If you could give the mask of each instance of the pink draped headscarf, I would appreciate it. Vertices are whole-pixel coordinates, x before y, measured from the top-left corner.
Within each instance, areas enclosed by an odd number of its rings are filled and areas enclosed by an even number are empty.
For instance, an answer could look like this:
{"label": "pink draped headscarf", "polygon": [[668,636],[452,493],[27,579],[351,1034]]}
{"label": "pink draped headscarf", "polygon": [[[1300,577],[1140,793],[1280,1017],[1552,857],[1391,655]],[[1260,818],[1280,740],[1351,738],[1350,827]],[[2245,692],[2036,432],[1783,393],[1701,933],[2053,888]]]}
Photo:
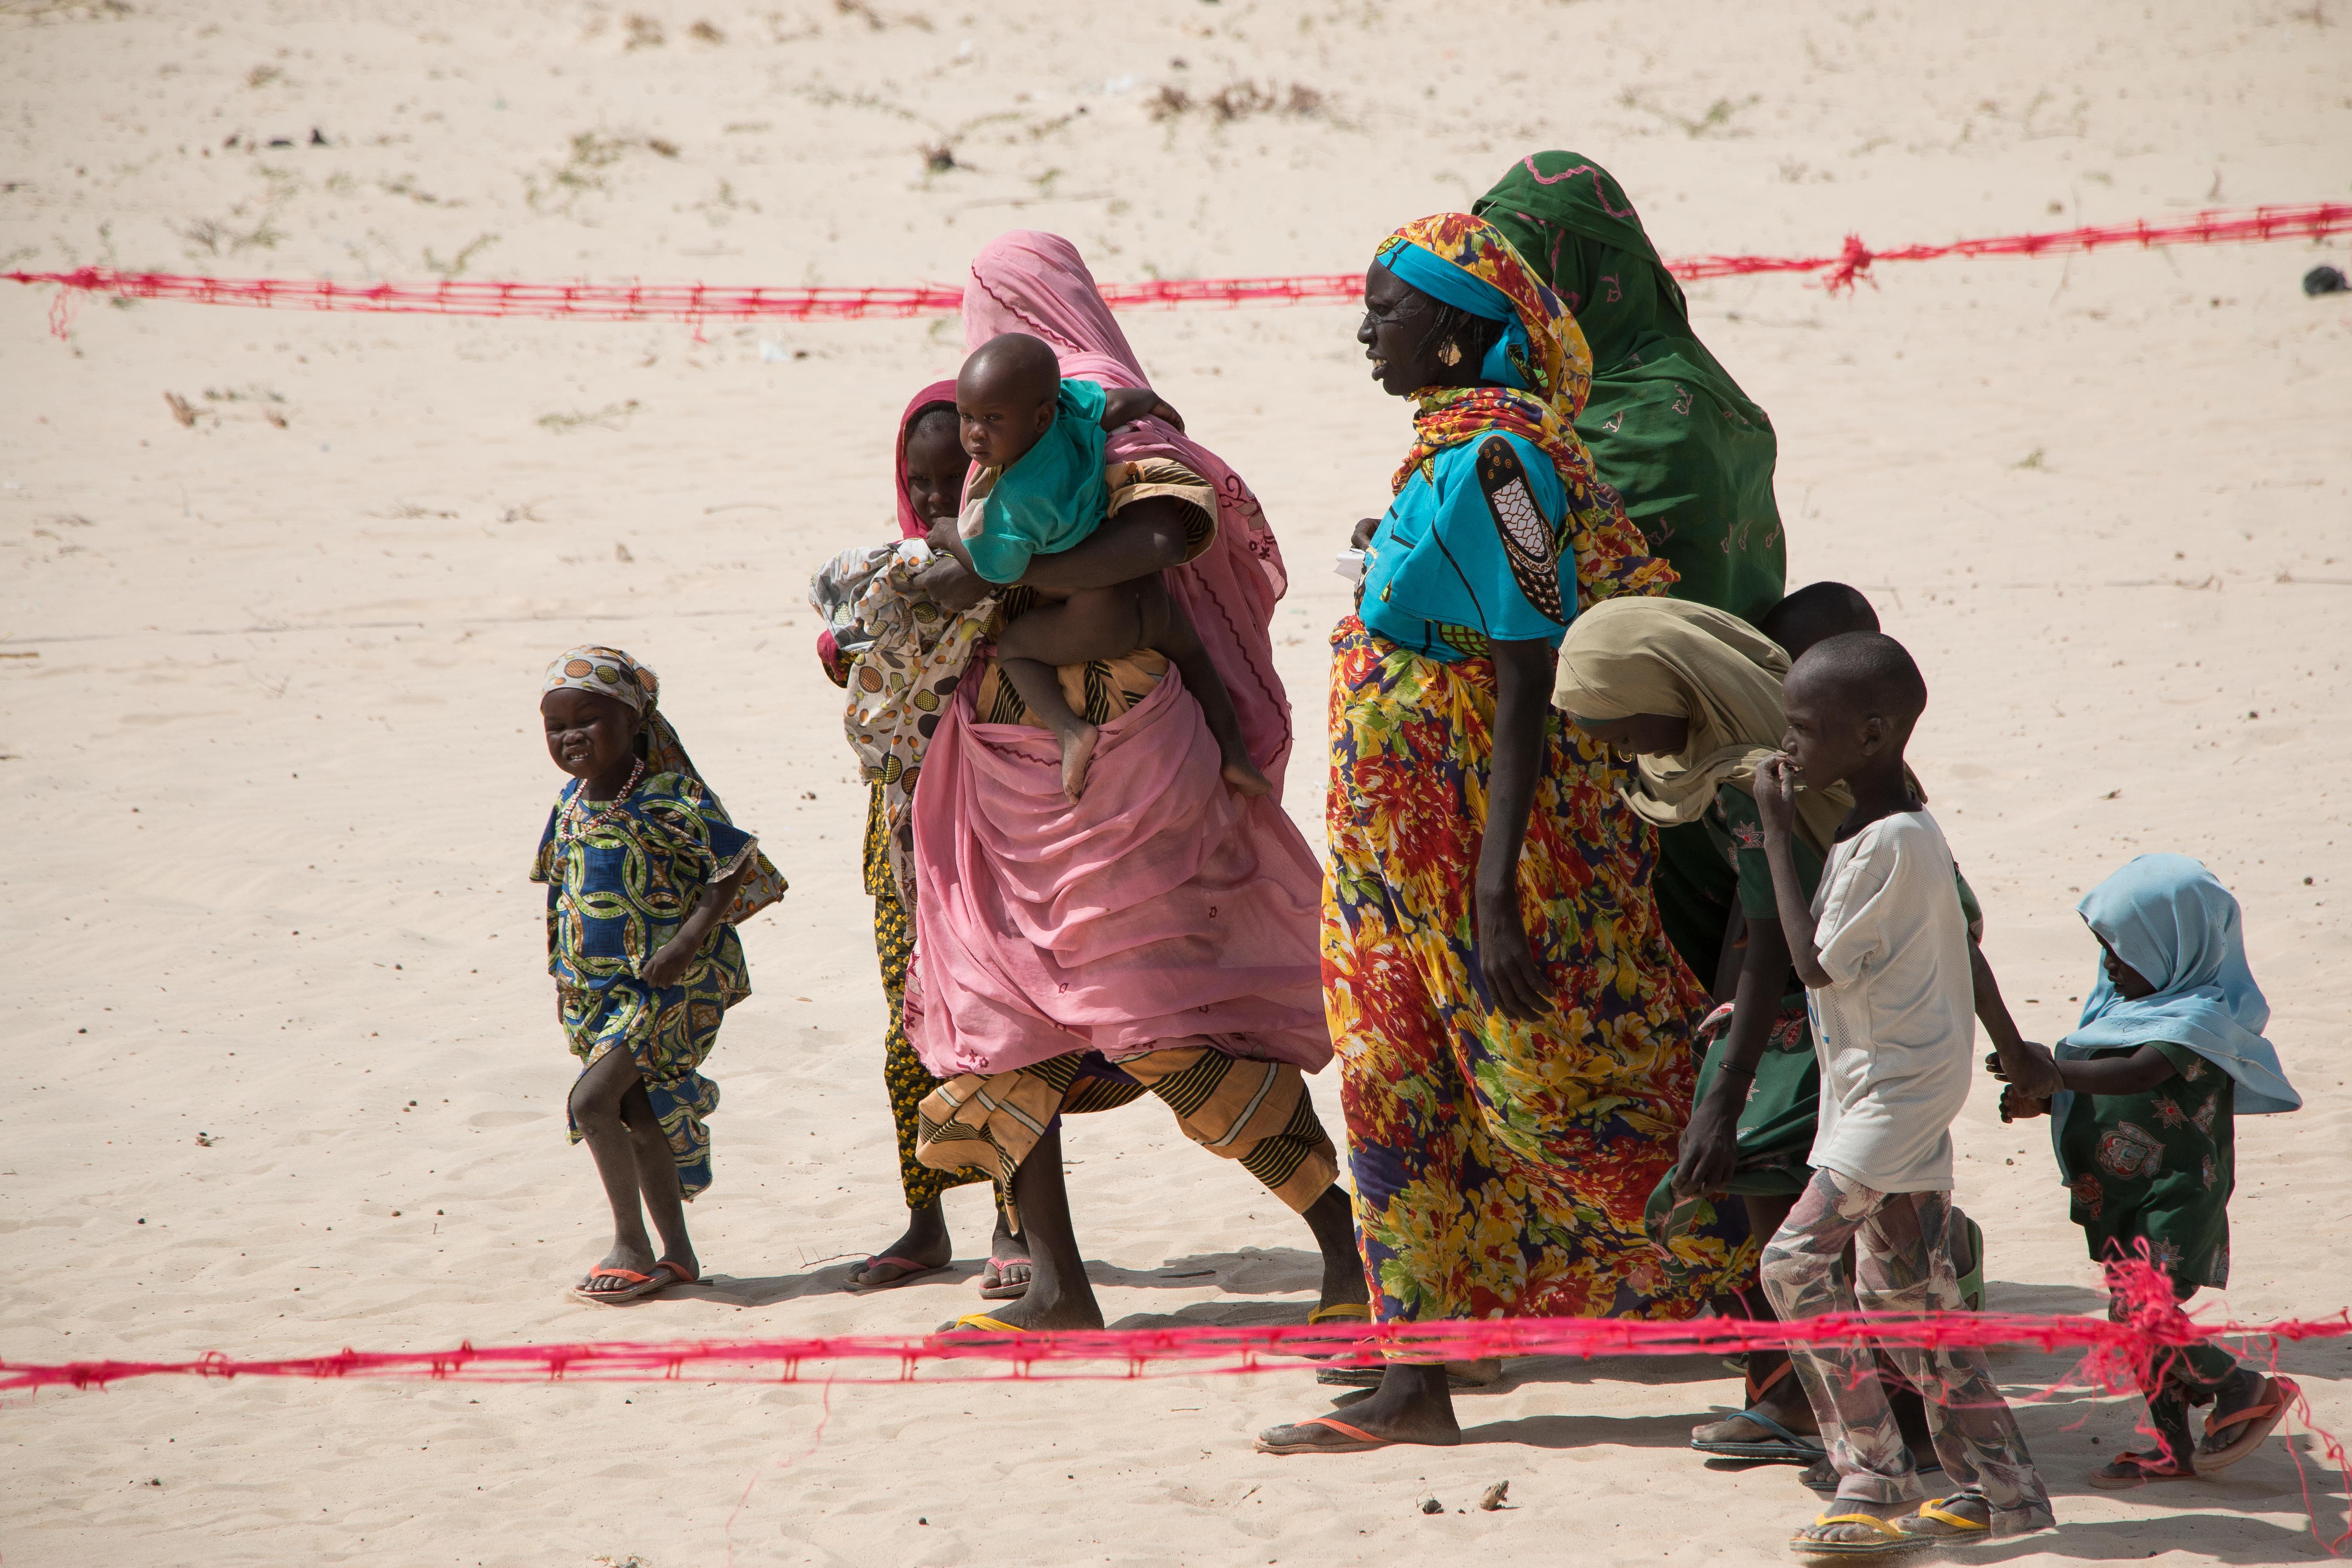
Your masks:
{"label": "pink draped headscarf", "polygon": [[[1278,787],[1276,796],[1241,798],[1222,782],[1218,747],[1172,667],[1147,699],[1103,728],[1085,798],[1074,805],[1061,795],[1056,745],[1042,729],[978,722],[967,679],[932,739],[913,807],[918,891],[916,961],[907,991],[907,1030],[924,1063],[938,1076],[1006,1072],[1074,1051],[1097,1049],[1114,1060],[1165,1046],[1196,1045],[1318,1070],[1333,1055],[1322,1003],[1318,939],[1321,868],[1277,799],[1292,734],[1288,704],[1271,658],[1270,620],[1287,583],[1278,548],[1251,490],[1216,455],[1157,420],[1112,434],[1114,460],[1167,457],[1203,477],[1219,493],[1218,534],[1204,554],[1162,575],[1187,610],[1230,692],[1253,757]],[[1150,384],[1074,246],[1056,236],[1018,231],[992,241],[974,260],[963,306],[968,345],[1015,330],[1041,337],[1057,351],[1064,374],[1130,388]]]}
{"label": "pink draped headscarf", "polygon": [[908,477],[907,447],[917,416],[929,406],[943,404],[952,410],[956,403],[956,383],[950,379],[928,384],[909,402],[901,416],[894,453],[894,479],[898,522],[904,539],[926,539],[929,527],[916,512]]}

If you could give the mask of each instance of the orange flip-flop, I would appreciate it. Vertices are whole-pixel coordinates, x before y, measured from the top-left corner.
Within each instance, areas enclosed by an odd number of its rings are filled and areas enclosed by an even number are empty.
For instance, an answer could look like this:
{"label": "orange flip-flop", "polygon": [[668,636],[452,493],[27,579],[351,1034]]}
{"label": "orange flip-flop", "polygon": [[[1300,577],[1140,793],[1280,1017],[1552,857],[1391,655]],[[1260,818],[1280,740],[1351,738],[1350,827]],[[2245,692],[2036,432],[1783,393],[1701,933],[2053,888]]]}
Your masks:
{"label": "orange flip-flop", "polygon": [[[2284,1418],[2289,1405],[2301,1394],[2299,1386],[2287,1377],[2268,1378],[2257,1401],[2240,1410],[2208,1421],[2194,1460],[2200,1473],[2218,1471],[2247,1456],[2265,1440]],[[2221,1447],[2207,1450],[2202,1445],[2234,1426],[2242,1428]]]}
{"label": "orange flip-flop", "polygon": [[[600,1268],[590,1272],[578,1286],[573,1287],[570,1293],[580,1300],[600,1304],[610,1304],[635,1299],[635,1294],[654,1279],[654,1276],[621,1268]],[[626,1282],[623,1289],[600,1291],[590,1289],[593,1281],[602,1279],[615,1279]]]}
{"label": "orange flip-flop", "polygon": [[1258,1452],[1281,1455],[1305,1453],[1350,1453],[1393,1446],[1391,1440],[1381,1438],[1331,1416],[1318,1416],[1271,1431],[1299,1431],[1308,1427],[1322,1427],[1339,1435],[1343,1440],[1339,1442],[1310,1440],[1270,1442],[1267,1436],[1260,1436],[1255,1444]]}
{"label": "orange flip-flop", "polygon": [[623,1290],[600,1292],[576,1287],[572,1293],[579,1300],[603,1305],[626,1304],[656,1294],[676,1284],[692,1284],[698,1279],[698,1270],[690,1273],[687,1265],[669,1259],[657,1260],[649,1275],[621,1268],[600,1268],[592,1272],[587,1279],[615,1278],[630,1281]]}

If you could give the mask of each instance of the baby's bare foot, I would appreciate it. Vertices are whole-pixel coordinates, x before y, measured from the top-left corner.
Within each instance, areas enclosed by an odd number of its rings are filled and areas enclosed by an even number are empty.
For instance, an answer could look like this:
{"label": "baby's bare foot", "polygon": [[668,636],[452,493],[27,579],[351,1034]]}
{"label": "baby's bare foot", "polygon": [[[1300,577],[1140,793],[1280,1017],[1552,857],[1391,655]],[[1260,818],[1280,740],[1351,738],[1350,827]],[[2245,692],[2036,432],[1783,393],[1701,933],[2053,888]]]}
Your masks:
{"label": "baby's bare foot", "polygon": [[1225,762],[1221,770],[1223,779],[1237,794],[1246,797],[1258,797],[1271,794],[1271,782],[1244,756]]}
{"label": "baby's bare foot", "polygon": [[1081,723],[1061,741],[1063,786],[1066,797],[1074,804],[1080,799],[1086,786],[1092,755],[1099,737],[1099,729],[1092,724]]}

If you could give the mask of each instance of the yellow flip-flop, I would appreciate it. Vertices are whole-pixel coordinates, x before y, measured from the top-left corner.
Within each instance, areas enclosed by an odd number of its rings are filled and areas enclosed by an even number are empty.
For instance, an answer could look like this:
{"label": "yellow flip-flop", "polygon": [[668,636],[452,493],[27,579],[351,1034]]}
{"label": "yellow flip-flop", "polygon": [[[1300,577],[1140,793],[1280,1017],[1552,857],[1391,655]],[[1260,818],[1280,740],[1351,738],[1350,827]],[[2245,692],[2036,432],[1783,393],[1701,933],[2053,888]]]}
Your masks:
{"label": "yellow flip-flop", "polygon": [[1933,1543],[1934,1537],[1908,1532],[1875,1514],[1850,1512],[1821,1515],[1807,1529],[1840,1525],[1860,1525],[1873,1532],[1872,1539],[1857,1542],[1821,1541],[1797,1531],[1790,1540],[1790,1547],[1800,1555],[1853,1557],[1894,1555],[1915,1551]]}
{"label": "yellow flip-flop", "polygon": [[961,1330],[974,1329],[1001,1333],[1021,1333],[1030,1331],[982,1312],[971,1312],[963,1315],[937,1331],[946,1333]]}
{"label": "yellow flip-flop", "polygon": [[1316,1326],[1331,1321],[1371,1321],[1372,1310],[1368,1303],[1343,1302],[1312,1310],[1307,1320],[1308,1326]]}
{"label": "yellow flip-flop", "polygon": [[[1961,1493],[1953,1496],[1931,1499],[1922,1504],[1912,1521],[1906,1521],[1903,1526],[1906,1533],[1949,1542],[1989,1538],[1991,1533],[1990,1522],[1980,1522],[1951,1511],[1944,1504],[1960,1500]],[[1979,1494],[1974,1500],[1980,1502],[1985,1500]],[[1922,1526],[1913,1521],[1929,1521]]]}

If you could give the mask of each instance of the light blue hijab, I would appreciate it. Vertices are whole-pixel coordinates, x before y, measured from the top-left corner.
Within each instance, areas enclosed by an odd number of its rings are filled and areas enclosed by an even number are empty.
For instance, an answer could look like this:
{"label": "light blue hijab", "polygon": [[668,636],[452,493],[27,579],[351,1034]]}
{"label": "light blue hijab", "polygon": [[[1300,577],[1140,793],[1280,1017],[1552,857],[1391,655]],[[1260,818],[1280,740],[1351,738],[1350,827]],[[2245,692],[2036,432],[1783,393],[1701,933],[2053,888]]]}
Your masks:
{"label": "light blue hijab", "polygon": [[[2127,965],[2157,986],[2156,993],[2136,1001],[2125,1000],[2100,966],[2077,1027],[2060,1041],[2053,1053],[2059,1060],[2081,1059],[2097,1049],[2164,1042],[2185,1047],[2230,1075],[2236,1086],[2232,1103],[2237,1115],[2275,1113],[2301,1109],[2301,1095],[2285,1080],[2274,1047],[2262,1034],[2270,1010],[2246,961],[2238,901],[2199,860],[2175,853],[2137,856],[2084,897],[2077,909],[2091,930]],[[2062,1131],[2074,1095],[2062,1091],[2052,1105],[2053,1143]]]}

